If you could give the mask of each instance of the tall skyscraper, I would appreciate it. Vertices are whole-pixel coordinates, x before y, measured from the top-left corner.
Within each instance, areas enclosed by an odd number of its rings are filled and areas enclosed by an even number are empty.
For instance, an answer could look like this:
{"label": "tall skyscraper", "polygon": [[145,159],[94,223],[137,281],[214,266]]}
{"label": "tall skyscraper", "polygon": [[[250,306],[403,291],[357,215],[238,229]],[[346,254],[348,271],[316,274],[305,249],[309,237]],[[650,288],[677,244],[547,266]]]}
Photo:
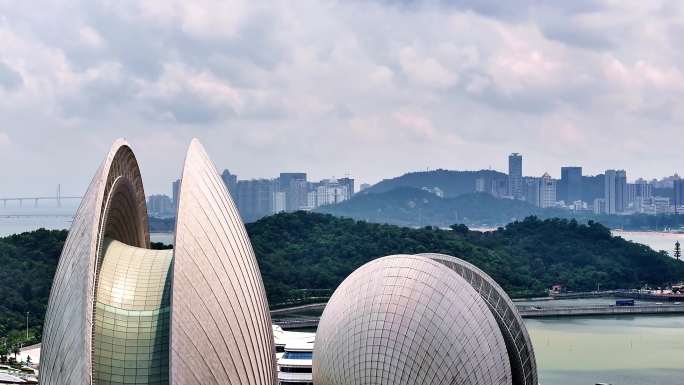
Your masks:
{"label": "tall skyscraper", "polygon": [[174,209],[177,208],[178,198],[179,197],[180,185],[181,181],[178,179],[172,182],[172,198]]}
{"label": "tall skyscraper", "polygon": [[540,178],[530,177],[524,177],[524,187],[525,201],[530,204],[539,207],[540,205]]}
{"label": "tall skyscraper", "polygon": [[147,200],[147,206],[149,215],[157,217],[162,217],[173,216],[175,213],[175,207],[170,197],[166,195],[150,195]]}
{"label": "tall skyscraper", "polygon": [[673,186],[674,188],[674,206],[675,214],[684,214],[684,179],[676,179]]}
{"label": "tall skyscraper", "polygon": [[653,195],[653,185],[651,184],[647,181],[642,178],[640,178],[635,182],[636,188],[636,197],[639,198],[651,198]]}
{"label": "tall skyscraper", "polygon": [[615,178],[615,211],[618,213],[622,213],[626,211],[627,207],[628,196],[627,185],[627,178],[625,170],[617,170]]}
{"label": "tall skyscraper", "polygon": [[605,174],[604,185],[604,198],[606,207],[605,212],[607,214],[615,214],[616,212],[616,170],[606,170]]}
{"label": "tall skyscraper", "polygon": [[264,216],[270,215],[274,213],[274,195],[276,191],[275,187],[276,183],[274,180],[264,179],[259,179],[255,180],[242,180],[238,181],[236,191],[237,189],[236,200],[240,214],[245,222],[255,221]]}
{"label": "tall skyscraper", "polygon": [[337,180],[339,184],[347,187],[347,198],[345,199],[351,199],[351,198],[354,194],[355,190],[354,179],[347,177],[343,178]]}
{"label": "tall skyscraper", "polygon": [[307,173],[296,172],[298,173],[280,173],[278,180],[279,187],[278,190],[286,193],[286,211],[290,211],[290,212],[299,210],[307,206],[307,194],[309,189],[309,185],[307,181]]}
{"label": "tall skyscraper", "polygon": [[565,201],[565,203],[569,205],[576,201],[582,200],[582,167],[561,167],[561,178],[558,191],[558,199]]}
{"label": "tall skyscraper", "polygon": [[228,189],[230,193],[233,197],[236,193],[237,183],[237,175],[233,174],[231,174],[229,170],[225,169],[221,174],[221,178]]}
{"label": "tall skyscraper", "polygon": [[539,206],[543,208],[553,207],[556,201],[557,196],[557,192],[556,181],[552,179],[548,173],[545,173],[540,180],[540,184],[539,191],[540,197],[539,202],[540,202]]}
{"label": "tall skyscraper", "polygon": [[522,156],[518,153],[514,153],[509,156],[509,162],[508,185],[508,189],[509,195],[517,199],[523,199],[522,172]]}
{"label": "tall skyscraper", "polygon": [[290,185],[290,181],[295,180],[302,180],[307,181],[307,174],[300,172],[287,172],[285,173],[280,173],[278,180],[280,186],[280,190],[283,191],[288,189]]}

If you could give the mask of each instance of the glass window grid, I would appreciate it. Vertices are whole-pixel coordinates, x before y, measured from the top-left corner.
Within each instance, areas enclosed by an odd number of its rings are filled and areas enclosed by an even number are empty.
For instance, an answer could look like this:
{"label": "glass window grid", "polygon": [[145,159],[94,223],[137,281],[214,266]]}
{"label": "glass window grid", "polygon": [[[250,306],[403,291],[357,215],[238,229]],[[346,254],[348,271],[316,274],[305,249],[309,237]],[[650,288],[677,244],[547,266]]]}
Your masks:
{"label": "glass window grid", "polygon": [[172,251],[159,251],[134,248],[114,241],[107,241],[102,264],[99,273],[93,331],[93,379],[95,385],[134,384],[149,384],[160,385],[169,383],[170,275],[169,271],[172,259]]}

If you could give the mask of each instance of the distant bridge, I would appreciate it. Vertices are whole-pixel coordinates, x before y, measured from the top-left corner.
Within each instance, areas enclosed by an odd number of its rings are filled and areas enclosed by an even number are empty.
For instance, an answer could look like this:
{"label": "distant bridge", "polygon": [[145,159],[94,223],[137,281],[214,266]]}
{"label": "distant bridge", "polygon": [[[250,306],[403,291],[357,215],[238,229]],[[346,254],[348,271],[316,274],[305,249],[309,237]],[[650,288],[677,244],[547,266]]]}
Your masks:
{"label": "distant bridge", "polygon": [[39,201],[55,201],[57,207],[61,207],[62,201],[67,200],[80,200],[83,198],[80,196],[63,196],[61,193],[61,185],[58,185],[56,191],[56,196],[40,196],[18,197],[14,197],[0,198],[0,202],[2,202],[3,208],[6,208],[8,202],[19,202],[19,207],[23,207],[25,201],[34,203],[34,207],[38,207]]}
{"label": "distant bridge", "polygon": [[75,216],[72,214],[0,214],[0,219],[9,219],[32,218],[66,218],[71,219]]}

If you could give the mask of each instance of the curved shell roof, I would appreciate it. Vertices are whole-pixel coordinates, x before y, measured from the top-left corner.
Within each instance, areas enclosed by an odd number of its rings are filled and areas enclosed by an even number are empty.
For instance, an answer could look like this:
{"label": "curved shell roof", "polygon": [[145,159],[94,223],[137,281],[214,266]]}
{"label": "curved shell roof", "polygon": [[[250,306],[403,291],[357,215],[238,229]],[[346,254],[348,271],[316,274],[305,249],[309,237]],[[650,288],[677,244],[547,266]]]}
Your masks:
{"label": "curved shell roof", "polygon": [[502,288],[486,273],[472,264],[458,258],[442,254],[430,253],[420,254],[443,264],[463,277],[480,295],[487,304],[490,310],[495,317],[499,325],[507,347],[513,378],[513,385],[537,385],[538,381],[535,357],[531,340],[528,333],[523,320],[514,304]]}
{"label": "curved shell roof", "polygon": [[[92,348],[92,322],[97,259],[105,233],[109,233],[134,246],[145,247],[149,246],[149,236],[144,192],[137,162],[132,150],[124,140],[116,140],[92,180],[77,212],[66,240],[54,278],[45,319],[41,357],[41,384],[91,384]],[[117,224],[125,220],[128,224],[125,233],[121,233]]]}
{"label": "curved shell roof", "polygon": [[276,378],[275,350],[270,317],[264,288],[257,262],[245,229],[237,210],[224,184],[200,143],[194,139],[187,153],[180,188],[175,240],[175,251],[173,271],[171,359],[172,382],[179,385],[190,384],[275,384]]}
{"label": "curved shell roof", "polygon": [[318,327],[314,352],[313,375],[314,383],[330,385],[459,384],[506,385],[512,382],[507,350],[497,322],[482,298],[467,281],[442,264],[422,256],[396,255],[374,260],[356,270],[336,290],[324,311]]}
{"label": "curved shell roof", "polygon": [[[271,323],[264,288],[253,250],[234,204],[205,151],[197,140],[193,140],[187,153],[181,184],[171,276],[171,334],[168,341],[170,346],[170,382],[181,385],[195,383],[209,384],[274,385],[276,380],[275,351]],[[98,273],[102,268],[103,250],[112,245],[109,239],[140,249],[149,248],[149,233],[143,186],[135,156],[125,141],[117,140],[96,173],[78,210],[66,241],[54,279],[44,326],[41,360],[41,384],[60,385],[88,385],[93,383],[93,333],[93,314],[97,312],[95,301]],[[132,298],[155,296],[155,291],[148,293],[129,293]],[[154,257],[155,253],[140,251],[141,255]],[[128,259],[116,257],[111,261],[123,261]]]}

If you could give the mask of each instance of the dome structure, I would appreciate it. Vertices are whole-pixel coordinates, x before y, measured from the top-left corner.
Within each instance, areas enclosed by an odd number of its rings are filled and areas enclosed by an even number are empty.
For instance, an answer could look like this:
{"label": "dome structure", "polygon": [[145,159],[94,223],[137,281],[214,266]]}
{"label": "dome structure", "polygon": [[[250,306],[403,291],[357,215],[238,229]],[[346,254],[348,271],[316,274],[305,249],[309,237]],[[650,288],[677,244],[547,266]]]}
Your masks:
{"label": "dome structure", "polygon": [[467,280],[446,265],[428,257],[412,255],[394,255],[369,262],[352,273],[335,291],[324,311],[318,326],[314,351],[313,378],[315,384],[326,385],[448,385],[509,385],[514,383],[506,342],[496,318],[481,295]]}
{"label": "dome structure", "polygon": [[131,384],[231,384],[274,385],[276,380],[275,352],[270,318],[263,284],[252,248],[233,201],[200,143],[193,139],[187,153],[181,181],[173,250],[150,250],[149,232],[144,190],[136,159],[127,142],[118,139],[96,173],[78,209],[62,252],[51,290],[43,331],[40,384],[52,385]]}
{"label": "dome structure", "polygon": [[431,253],[419,254],[418,255],[427,257],[446,266],[466,280],[481,296],[494,316],[505,341],[512,372],[513,385],[538,385],[536,362],[531,340],[523,321],[515,305],[501,287],[486,273],[472,264],[458,258],[442,254]]}

